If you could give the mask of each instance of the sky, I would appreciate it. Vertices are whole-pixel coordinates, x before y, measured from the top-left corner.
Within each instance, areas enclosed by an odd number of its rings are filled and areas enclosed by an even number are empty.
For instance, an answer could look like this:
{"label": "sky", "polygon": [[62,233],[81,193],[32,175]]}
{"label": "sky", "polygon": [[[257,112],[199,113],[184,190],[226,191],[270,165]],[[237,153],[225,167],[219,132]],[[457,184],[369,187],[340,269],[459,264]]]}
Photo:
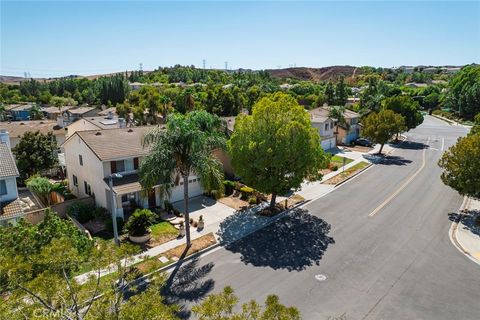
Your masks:
{"label": "sky", "polygon": [[480,0],[468,2],[426,1],[368,1],[312,1],[308,2],[294,1],[245,2],[224,1],[210,2],[113,1],[104,2],[92,1],[79,2],[69,1],[43,2],[8,1],[0,0],[1,21],[0,26],[0,75],[23,76],[26,71],[33,77],[50,77],[74,74],[87,75],[138,69],[141,62],[144,70],[152,70],[160,66],[191,65],[202,67],[204,58],[207,68],[224,68],[228,60],[228,68],[267,69],[293,66],[318,67],[338,65],[389,67],[404,65],[461,65],[480,61]]}

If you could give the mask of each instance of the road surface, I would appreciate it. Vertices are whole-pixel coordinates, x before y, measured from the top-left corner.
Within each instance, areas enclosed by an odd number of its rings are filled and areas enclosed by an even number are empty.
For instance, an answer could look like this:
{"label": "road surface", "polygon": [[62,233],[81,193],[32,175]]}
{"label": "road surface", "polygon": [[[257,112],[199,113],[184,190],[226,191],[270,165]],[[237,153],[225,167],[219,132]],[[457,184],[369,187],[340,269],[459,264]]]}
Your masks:
{"label": "road surface", "polygon": [[175,274],[169,294],[172,300],[185,306],[185,317],[190,316],[189,307],[207,294],[220,291],[226,285],[232,286],[242,303],[252,299],[262,302],[269,293],[277,294],[283,304],[297,306],[304,319],[320,320],[335,316],[345,315],[347,319],[480,319],[480,268],[460,253],[449,240],[450,214],[459,209],[463,198],[441,183],[437,162],[444,149],[455,143],[458,136],[465,135],[466,131],[462,126],[452,126],[432,117],[427,117],[422,125],[407,134],[409,141],[394,151],[388,159],[366,171],[327,195],[308,204],[303,212],[298,212],[225,248],[220,249],[195,261],[187,263]]}

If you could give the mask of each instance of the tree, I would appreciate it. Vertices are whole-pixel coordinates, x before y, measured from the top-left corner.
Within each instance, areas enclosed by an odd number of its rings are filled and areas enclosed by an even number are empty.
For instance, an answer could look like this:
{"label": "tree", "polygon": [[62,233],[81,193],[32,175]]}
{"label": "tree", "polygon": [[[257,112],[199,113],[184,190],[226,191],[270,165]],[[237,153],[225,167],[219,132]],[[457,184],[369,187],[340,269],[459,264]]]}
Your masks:
{"label": "tree", "polygon": [[480,134],[480,113],[478,113],[474,118],[474,124],[469,133],[469,135],[478,134]]}
{"label": "tree", "polygon": [[408,130],[415,128],[423,122],[423,116],[419,109],[420,107],[418,103],[409,96],[403,95],[399,96],[395,96],[388,98],[384,99],[382,103],[384,108],[392,111],[403,116],[405,120],[405,124]]}
{"label": "tree", "polygon": [[471,65],[465,67],[459,72],[455,76],[450,82],[450,88],[447,100],[447,106],[451,107],[453,110],[457,111],[460,117],[467,119],[473,119],[474,115],[480,112],[480,65]]}
{"label": "tree", "polygon": [[480,198],[480,134],[471,134],[466,137],[462,137],[458,139],[456,144],[449,148],[443,155],[437,164],[444,170],[441,176],[442,181],[447,185],[458,191],[462,195]]}
{"label": "tree", "polygon": [[33,105],[29,113],[30,113],[30,119],[35,120],[39,120],[43,119],[43,114],[39,106],[35,104],[36,105]]}
{"label": "tree", "polygon": [[332,106],[329,110],[329,117],[333,119],[336,119],[336,127],[335,134],[339,133],[338,132],[338,124],[346,126],[348,124],[347,123],[344,116],[345,108],[344,106]]}
{"label": "tree", "polygon": [[327,165],[327,157],[320,145],[320,138],[317,131],[312,127],[309,115],[305,109],[298,105],[296,99],[285,93],[276,93],[265,96],[254,105],[252,115],[239,115],[236,120],[235,129],[228,143],[228,149],[235,171],[247,185],[262,192],[272,194],[270,209],[274,209],[277,194],[283,194],[294,188],[299,188],[304,179],[318,179],[321,175],[318,171]]}
{"label": "tree", "polygon": [[188,199],[188,184],[189,176],[194,174],[200,177],[200,181],[204,189],[215,194],[223,193],[223,168],[221,163],[212,155],[212,151],[217,148],[223,148],[225,141],[225,137],[221,130],[221,123],[219,118],[204,111],[195,111],[185,115],[175,114],[169,117],[165,129],[155,128],[146,133],[143,143],[145,147],[150,147],[150,153],[141,161],[139,173],[141,186],[147,190],[161,183],[167,194],[173,185],[178,185],[178,174],[183,178],[184,192],[184,212],[186,224],[186,238],[187,246],[191,245],[190,238]]}
{"label": "tree", "polygon": [[47,134],[43,134],[38,131],[36,132],[28,132],[21,136],[19,143],[11,150],[15,156],[17,165],[23,180],[44,170],[52,168],[57,164],[58,160],[56,153],[57,147],[56,139],[51,131]]}
{"label": "tree", "polygon": [[325,91],[326,104],[331,105],[335,104],[335,91],[332,83],[329,81],[326,86]]}
{"label": "tree", "polygon": [[233,309],[237,306],[239,299],[234,294],[232,287],[225,287],[221,293],[208,296],[202,303],[191,308],[193,312],[200,320],[212,320],[216,319],[227,320],[269,320],[273,319],[290,320],[297,320],[301,319],[299,311],[294,307],[287,307],[279,303],[279,298],[275,295],[270,295],[266,298],[265,305],[263,309],[257,302],[253,300],[242,305],[240,313],[235,313]]}
{"label": "tree", "polygon": [[337,105],[343,106],[347,103],[348,99],[348,94],[346,86],[344,82],[344,78],[342,76],[338,82],[337,82],[335,90],[335,101]]}
{"label": "tree", "polygon": [[40,197],[44,205],[50,206],[50,194],[53,189],[53,185],[47,178],[39,176],[40,175],[34,175],[27,179],[26,182],[27,187]]}
{"label": "tree", "polygon": [[382,144],[378,154],[381,154],[385,143],[387,143],[392,137],[398,133],[402,132],[406,127],[404,118],[400,115],[395,113],[391,110],[383,110],[378,113],[374,112],[368,115],[363,122],[363,128],[362,132],[364,136],[371,139],[373,142]]}

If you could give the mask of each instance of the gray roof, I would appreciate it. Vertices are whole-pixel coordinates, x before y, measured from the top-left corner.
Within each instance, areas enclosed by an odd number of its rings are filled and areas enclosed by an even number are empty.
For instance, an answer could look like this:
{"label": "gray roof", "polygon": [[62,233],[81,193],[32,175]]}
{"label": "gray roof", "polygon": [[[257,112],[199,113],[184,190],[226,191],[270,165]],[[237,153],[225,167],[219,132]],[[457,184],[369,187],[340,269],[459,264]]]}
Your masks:
{"label": "gray roof", "polygon": [[153,127],[151,126],[141,126],[143,127],[123,128],[98,130],[82,131],[78,131],[67,140],[64,144],[64,147],[74,136],[78,135],[92,151],[101,161],[108,161],[118,159],[122,159],[134,157],[143,156],[147,154],[149,150],[143,147],[141,142],[144,134]]}
{"label": "gray roof", "polygon": [[3,142],[0,142],[0,177],[14,177],[19,176],[19,172],[12,154],[7,144]]}

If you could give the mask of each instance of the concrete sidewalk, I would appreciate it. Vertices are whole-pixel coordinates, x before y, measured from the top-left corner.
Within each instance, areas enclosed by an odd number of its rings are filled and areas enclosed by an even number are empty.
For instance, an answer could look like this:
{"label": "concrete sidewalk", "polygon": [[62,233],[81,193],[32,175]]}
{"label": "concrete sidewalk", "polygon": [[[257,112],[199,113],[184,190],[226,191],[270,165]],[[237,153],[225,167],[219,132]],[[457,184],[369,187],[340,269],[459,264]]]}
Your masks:
{"label": "concrete sidewalk", "polygon": [[463,252],[475,260],[480,265],[480,226],[476,225],[476,218],[480,216],[480,201],[473,199],[469,199],[464,210],[464,212],[454,232],[454,237]]}

